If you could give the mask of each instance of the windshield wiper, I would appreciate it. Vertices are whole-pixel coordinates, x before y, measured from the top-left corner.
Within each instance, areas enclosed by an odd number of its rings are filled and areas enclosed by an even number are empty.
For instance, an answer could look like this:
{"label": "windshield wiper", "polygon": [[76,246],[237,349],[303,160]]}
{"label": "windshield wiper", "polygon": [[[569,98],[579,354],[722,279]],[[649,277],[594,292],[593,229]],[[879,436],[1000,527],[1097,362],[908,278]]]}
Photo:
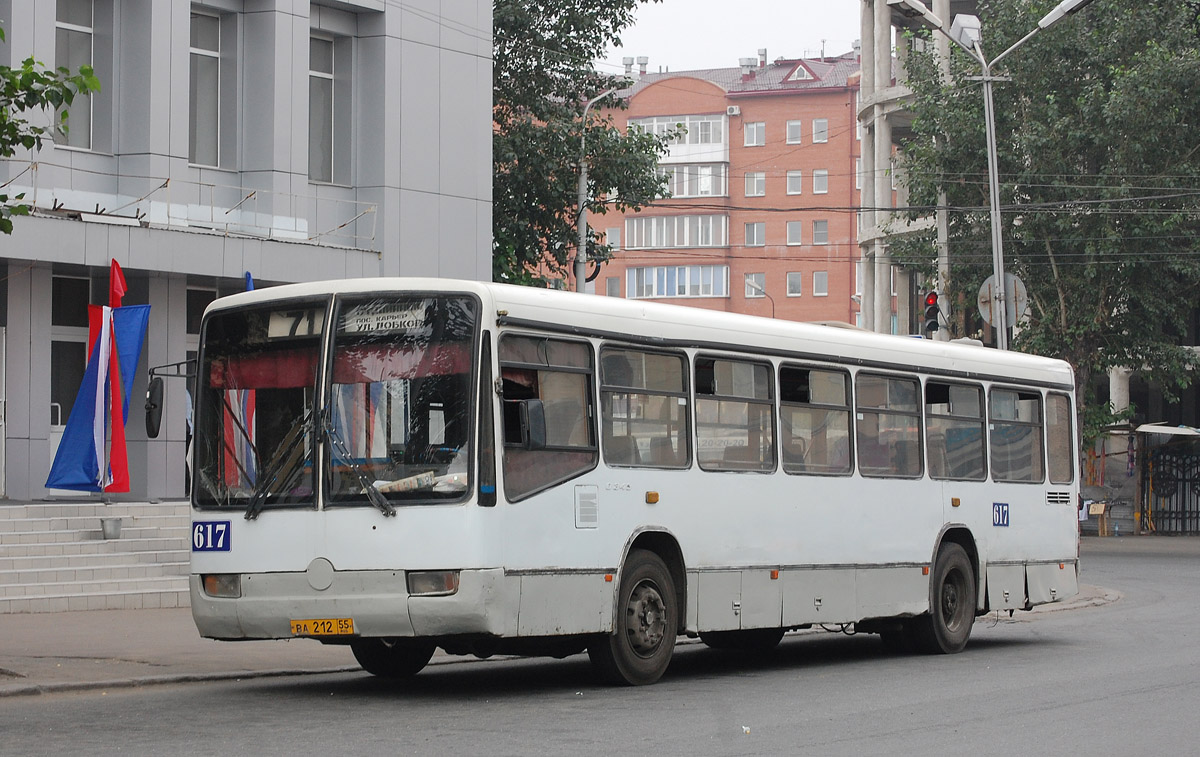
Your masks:
{"label": "windshield wiper", "polygon": [[301,468],[303,453],[303,442],[306,432],[312,430],[312,411],[308,410],[300,422],[291,429],[278,446],[274,455],[268,463],[249,500],[245,515],[245,520],[255,520],[262,510],[268,496],[279,481],[285,486],[289,485]]}
{"label": "windshield wiper", "polygon": [[330,411],[326,408],[322,413],[322,424],[325,436],[332,442],[338,453],[346,462],[358,480],[363,492],[372,505],[381,511],[384,516],[396,516],[396,510],[387,499],[366,476],[360,465],[356,462],[332,424]]}

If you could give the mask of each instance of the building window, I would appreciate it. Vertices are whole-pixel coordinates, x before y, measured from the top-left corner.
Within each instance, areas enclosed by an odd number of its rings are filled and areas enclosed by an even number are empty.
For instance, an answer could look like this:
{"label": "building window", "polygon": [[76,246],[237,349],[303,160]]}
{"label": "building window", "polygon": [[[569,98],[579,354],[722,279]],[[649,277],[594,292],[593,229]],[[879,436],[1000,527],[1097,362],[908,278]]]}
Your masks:
{"label": "building window", "polygon": [[857,158],[855,162],[855,189],[861,189],[861,183],[862,163],[861,158]]}
{"label": "building window", "polygon": [[606,277],[605,284],[605,295],[611,297],[621,297],[620,284],[620,277]]}
{"label": "building window", "polygon": [[684,215],[674,216],[635,217],[626,220],[625,249],[642,249],[688,247],[722,247],[727,245],[727,218],[723,215]]}
{"label": "building window", "polygon": [[813,235],[812,244],[817,245],[823,245],[828,244],[828,220],[817,220],[813,222]]}
{"label": "building window", "polygon": [[[55,67],[64,67],[75,73],[81,66],[93,66],[93,0],[57,0],[56,17],[56,30]],[[68,110],[67,134],[54,133],[54,140],[57,144],[86,149],[92,148],[92,98],[88,95],[77,95]]]}
{"label": "building window", "polygon": [[765,196],[765,172],[748,172],[745,176],[745,196],[750,197]]}
{"label": "building window", "polygon": [[817,297],[823,297],[828,296],[828,273],[825,271],[816,271],[812,273],[813,291],[813,295]]}
{"label": "building window", "polygon": [[746,273],[744,276],[744,296],[749,299],[752,298],[761,298],[765,296],[765,273]]}
{"label": "building window", "polygon": [[786,226],[787,228],[787,245],[793,246],[802,244],[802,237],[803,221],[788,221]]}
{"label": "building window", "polygon": [[751,122],[744,125],[744,146],[760,146],[765,145],[765,122]]}
{"label": "building window", "polygon": [[802,171],[798,170],[789,170],[786,175],[787,185],[787,195],[797,195],[802,194]]}
{"label": "building window", "polygon": [[332,182],[334,157],[334,44],[332,40],[313,36],[310,41],[309,104],[309,178],[315,181]]}
{"label": "building window", "polygon": [[620,227],[608,227],[605,232],[605,244],[613,249],[620,249],[621,243],[621,231]]}
{"label": "building window", "polygon": [[813,143],[824,143],[828,142],[829,133],[828,132],[828,119],[814,119],[812,123],[813,135]]}
{"label": "building window", "polygon": [[802,276],[802,272],[788,272],[786,281],[787,283],[787,297],[798,297],[802,296],[803,289]]}
{"label": "building window", "polygon": [[691,265],[687,266],[658,266],[631,268],[626,271],[626,297],[631,299],[652,298],[722,297],[728,297],[728,265]]}
{"label": "building window", "polygon": [[724,144],[724,116],[703,115],[701,116],[663,116],[635,119],[631,119],[627,122],[630,127],[636,127],[658,136],[664,136],[680,127],[686,131],[677,133],[670,145]]}
{"label": "building window", "polygon": [[813,170],[813,188],[814,194],[822,194],[828,192],[828,170]]}
{"label": "building window", "polygon": [[198,165],[215,166],[219,164],[221,81],[221,23],[219,17],[196,13],[191,13],[190,79],[189,162]]}
{"label": "building window", "polygon": [[753,222],[745,224],[745,246],[765,246],[765,222]]}
{"label": "building window", "polygon": [[727,170],[725,164],[687,164],[683,165],[660,166],[658,172],[667,178],[669,191],[672,197],[725,196],[727,192],[726,183]]}
{"label": "building window", "polygon": [[787,120],[786,141],[789,144],[800,144],[802,140],[802,122],[799,120]]}

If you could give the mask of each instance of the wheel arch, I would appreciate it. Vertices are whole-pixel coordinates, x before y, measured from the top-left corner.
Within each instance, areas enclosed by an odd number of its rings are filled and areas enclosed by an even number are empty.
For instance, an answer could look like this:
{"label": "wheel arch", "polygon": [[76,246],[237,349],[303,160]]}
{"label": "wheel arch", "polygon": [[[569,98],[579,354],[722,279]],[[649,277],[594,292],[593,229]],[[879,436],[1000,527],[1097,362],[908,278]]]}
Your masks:
{"label": "wheel arch", "polygon": [[[973,570],[976,587],[976,612],[983,610],[986,602],[985,579],[980,560],[980,555],[974,535],[968,527],[962,524],[949,524],[942,529],[931,557],[931,565],[935,564],[942,547],[948,543],[956,544],[964,550]],[[930,595],[932,603],[932,583],[931,581]]]}
{"label": "wheel arch", "polygon": [[[686,626],[687,606],[686,564],[682,549],[676,536],[666,529],[649,527],[632,534],[625,546],[621,561],[622,571],[631,551],[635,549],[643,549],[657,555],[666,565],[674,583],[678,610],[678,630],[682,633]],[[614,609],[617,599],[614,595]]]}

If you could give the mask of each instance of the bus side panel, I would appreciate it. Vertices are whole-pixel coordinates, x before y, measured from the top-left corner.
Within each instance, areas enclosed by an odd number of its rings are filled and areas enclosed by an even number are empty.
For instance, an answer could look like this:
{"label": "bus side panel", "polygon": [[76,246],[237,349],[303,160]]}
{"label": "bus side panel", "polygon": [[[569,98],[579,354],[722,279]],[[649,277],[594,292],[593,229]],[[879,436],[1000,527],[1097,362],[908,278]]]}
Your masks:
{"label": "bus side panel", "polygon": [[613,622],[613,582],[606,582],[604,573],[590,574],[552,575],[526,575],[520,577],[520,606],[518,618],[518,636],[539,636],[611,631]]}
{"label": "bus side panel", "polygon": [[772,570],[744,570],[741,576],[741,620],[740,627],[744,629],[763,628],[779,628],[782,624],[782,588],[780,580],[771,578]]}
{"label": "bus side panel", "polygon": [[1026,603],[1025,584],[1025,569],[1023,565],[988,565],[986,570],[987,582],[987,596],[990,610],[1003,610],[1024,609]]}
{"label": "bus side panel", "polygon": [[856,620],[856,570],[852,568],[789,569],[781,574],[783,589],[783,621],[785,626],[795,626],[803,624],[849,622]]}
{"label": "bus side panel", "polygon": [[735,630],[741,628],[740,609],[741,582],[742,578],[740,571],[704,571],[699,573],[698,582],[698,593],[695,600],[698,615],[697,620],[698,629],[702,631]]}
{"label": "bus side panel", "polygon": [[1030,604],[1037,605],[1057,601],[1075,595],[1078,591],[1077,573],[1073,563],[1066,563],[1030,564],[1025,567]]}
{"label": "bus side panel", "polygon": [[919,567],[895,567],[891,568],[860,568],[856,570],[856,583],[858,606],[856,618],[868,618],[920,614],[929,609],[929,579]]}

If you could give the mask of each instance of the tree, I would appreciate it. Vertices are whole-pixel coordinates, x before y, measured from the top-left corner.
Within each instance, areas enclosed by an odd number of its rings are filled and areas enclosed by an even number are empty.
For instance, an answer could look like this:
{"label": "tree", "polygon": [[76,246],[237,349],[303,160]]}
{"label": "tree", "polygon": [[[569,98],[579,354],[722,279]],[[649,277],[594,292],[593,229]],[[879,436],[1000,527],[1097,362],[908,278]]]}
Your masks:
{"label": "tree", "polygon": [[[27,58],[18,69],[0,65],[0,156],[12,157],[19,148],[35,151],[41,148],[43,138],[50,128],[64,134],[67,130],[68,109],[76,95],[100,90],[100,83],[90,66],[83,66],[74,75],[64,67],[51,72],[32,58]],[[10,199],[18,202],[11,204],[8,193],[0,191],[0,232],[10,234],[13,227],[12,216],[29,214],[30,207],[22,202],[23,193]],[[26,117],[27,112],[39,110],[46,111],[52,109],[59,110],[50,127],[31,124]],[[0,42],[5,39],[4,29],[0,28]]]}
{"label": "tree", "polygon": [[[1085,442],[1117,417],[1094,397],[1093,380],[1116,366],[1134,368],[1172,398],[1192,381],[1198,356],[1181,345],[1200,290],[1200,173],[1200,100],[1193,95],[1200,85],[1200,2],[1130,3],[1102,0],[1033,38],[1001,63],[1011,81],[994,85],[1006,269],[1025,281],[1031,306],[1012,344],[1014,349],[1063,358],[1074,366]],[[913,218],[945,192],[950,212],[951,290],[968,303],[992,268],[983,104],[977,63],[954,49],[949,81],[942,80],[932,53],[914,53],[907,66],[913,94],[913,132],[902,147]],[[984,50],[993,57],[1010,46],[1056,4],[1058,0],[985,0],[980,6]],[[914,238],[894,245],[894,254],[916,265],[933,257],[931,240]]]}
{"label": "tree", "polygon": [[[666,193],[666,182],[654,170],[666,149],[664,139],[634,129],[623,135],[610,117],[590,110],[586,126],[582,119],[585,102],[610,88],[628,86],[631,82],[593,70],[592,61],[602,56],[610,43],[619,43],[618,33],[632,22],[635,8],[645,0],[611,0],[602,4],[589,0],[494,0],[493,271],[495,280],[527,284],[545,283],[544,277],[565,278],[577,245],[578,185],[582,128],[586,128],[589,214],[638,208]],[[589,230],[587,239],[588,259],[602,261],[611,256],[611,249]],[[605,108],[624,108],[623,101],[610,95],[596,105]]]}

